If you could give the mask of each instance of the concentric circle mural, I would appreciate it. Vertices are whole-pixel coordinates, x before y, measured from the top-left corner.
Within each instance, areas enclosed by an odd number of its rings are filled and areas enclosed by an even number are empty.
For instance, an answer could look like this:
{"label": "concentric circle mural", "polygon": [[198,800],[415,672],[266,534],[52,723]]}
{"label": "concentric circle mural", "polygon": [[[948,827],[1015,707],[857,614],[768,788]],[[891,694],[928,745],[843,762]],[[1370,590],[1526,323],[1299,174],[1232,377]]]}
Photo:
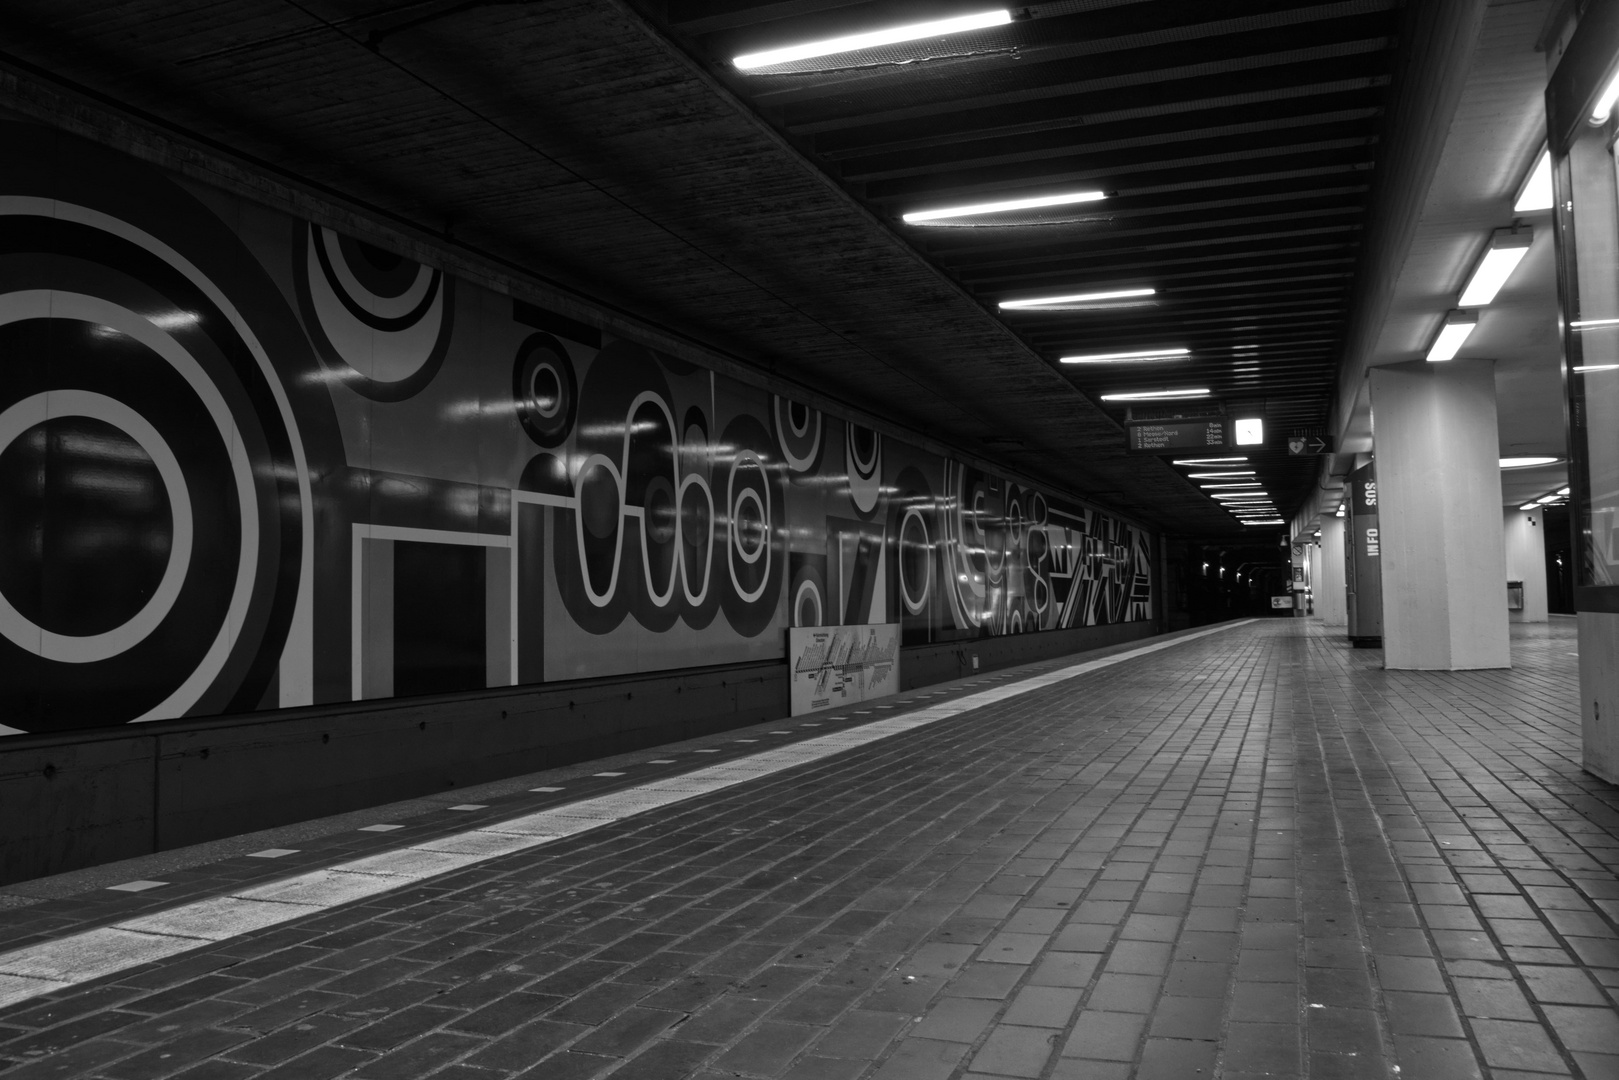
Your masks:
{"label": "concentric circle mural", "polygon": [[303,255],[294,266],[300,306],[309,335],[321,359],[343,385],[372,400],[390,402],[412,398],[433,380],[448,350],[454,323],[453,280],[442,272],[318,225],[310,224],[301,231]]}
{"label": "concentric circle mural", "polygon": [[223,229],[159,236],[168,221],[199,208],[160,175],[109,153],[95,153],[104,172],[49,204],[32,194],[51,180],[26,166],[31,130],[20,125],[0,178],[0,349],[7,362],[0,388],[0,563],[0,668],[8,718],[45,730],[256,707],[273,677],[296,597],[304,499],[293,445],[296,427],[250,316],[230,300],[233,275],[253,270],[248,257]]}

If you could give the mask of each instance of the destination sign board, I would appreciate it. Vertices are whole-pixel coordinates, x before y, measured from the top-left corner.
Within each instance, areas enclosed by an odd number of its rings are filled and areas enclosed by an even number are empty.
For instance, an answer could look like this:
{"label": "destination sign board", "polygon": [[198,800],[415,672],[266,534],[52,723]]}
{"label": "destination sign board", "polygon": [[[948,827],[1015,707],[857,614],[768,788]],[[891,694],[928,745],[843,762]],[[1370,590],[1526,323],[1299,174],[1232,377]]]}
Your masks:
{"label": "destination sign board", "polygon": [[1132,453],[1153,454],[1176,453],[1191,451],[1223,450],[1227,445],[1227,420],[1223,417],[1206,417],[1188,420],[1134,421],[1126,423],[1127,450]]}

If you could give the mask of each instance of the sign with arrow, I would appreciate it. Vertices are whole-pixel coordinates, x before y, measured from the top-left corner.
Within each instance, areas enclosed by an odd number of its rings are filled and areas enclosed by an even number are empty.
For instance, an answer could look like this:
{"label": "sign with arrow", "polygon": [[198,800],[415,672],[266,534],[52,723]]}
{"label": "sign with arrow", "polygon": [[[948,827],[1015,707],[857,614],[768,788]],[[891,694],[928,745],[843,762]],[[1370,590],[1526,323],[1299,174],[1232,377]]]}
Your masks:
{"label": "sign with arrow", "polygon": [[1304,456],[1325,454],[1333,451],[1333,442],[1330,438],[1323,436],[1290,436],[1287,441],[1289,456]]}

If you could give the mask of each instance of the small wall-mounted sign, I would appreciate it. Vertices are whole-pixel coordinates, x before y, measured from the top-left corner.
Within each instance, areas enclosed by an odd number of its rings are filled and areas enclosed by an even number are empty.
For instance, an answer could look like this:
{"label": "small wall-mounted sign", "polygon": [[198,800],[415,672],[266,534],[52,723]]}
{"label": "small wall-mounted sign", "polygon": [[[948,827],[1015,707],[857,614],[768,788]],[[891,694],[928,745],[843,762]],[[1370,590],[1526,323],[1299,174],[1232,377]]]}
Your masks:
{"label": "small wall-mounted sign", "polygon": [[1333,440],[1324,436],[1290,436],[1287,441],[1289,456],[1305,456],[1325,454],[1333,451]]}

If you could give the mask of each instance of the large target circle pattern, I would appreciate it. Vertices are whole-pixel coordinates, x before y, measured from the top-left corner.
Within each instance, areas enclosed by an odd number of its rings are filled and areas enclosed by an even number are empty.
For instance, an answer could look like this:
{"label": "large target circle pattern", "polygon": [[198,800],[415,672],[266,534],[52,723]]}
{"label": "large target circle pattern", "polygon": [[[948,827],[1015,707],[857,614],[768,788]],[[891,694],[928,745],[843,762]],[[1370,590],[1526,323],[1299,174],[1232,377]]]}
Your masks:
{"label": "large target circle pattern", "polygon": [[[302,523],[308,513],[307,480],[288,399],[249,321],[229,298],[233,283],[268,280],[226,229],[170,183],[134,166],[127,183],[79,185],[130,212],[128,218],[66,199],[0,193],[0,336],[9,365],[0,398],[4,443],[15,444],[43,421],[46,431],[106,430],[144,462],[162,490],[157,518],[127,519],[126,536],[166,537],[167,557],[155,588],[130,610],[109,598],[97,612],[63,608],[86,594],[70,581],[31,618],[2,597],[0,646],[10,688],[1,688],[13,726],[52,730],[258,707],[273,672],[298,599]],[[173,221],[178,213],[198,226],[173,242],[191,246],[189,255],[141,228],[137,220]],[[36,571],[60,579],[68,557],[41,551]],[[38,180],[15,161],[0,174],[24,189]],[[95,485],[76,481],[68,488],[43,487],[47,500],[54,490],[90,499]],[[91,518],[116,525],[123,510],[108,501]],[[62,468],[86,468],[81,451],[50,459]],[[273,332],[296,332],[290,311]],[[27,524],[6,520],[0,526],[12,531]],[[62,627],[96,623],[94,632]]]}
{"label": "large target circle pattern", "polygon": [[105,422],[133,439],[156,467],[164,485],[172,519],[172,540],[164,573],[152,595],[134,616],[115,628],[91,635],[67,635],[53,632],[28,619],[0,591],[0,634],[16,645],[49,660],[75,664],[96,662],[121,654],[150,635],[173,608],[189,565],[193,540],[192,505],[178,458],[155,427],[131,408],[107,396],[80,390],[58,390],[33,395],[0,412],[0,453],[30,428],[61,417],[87,417]]}

